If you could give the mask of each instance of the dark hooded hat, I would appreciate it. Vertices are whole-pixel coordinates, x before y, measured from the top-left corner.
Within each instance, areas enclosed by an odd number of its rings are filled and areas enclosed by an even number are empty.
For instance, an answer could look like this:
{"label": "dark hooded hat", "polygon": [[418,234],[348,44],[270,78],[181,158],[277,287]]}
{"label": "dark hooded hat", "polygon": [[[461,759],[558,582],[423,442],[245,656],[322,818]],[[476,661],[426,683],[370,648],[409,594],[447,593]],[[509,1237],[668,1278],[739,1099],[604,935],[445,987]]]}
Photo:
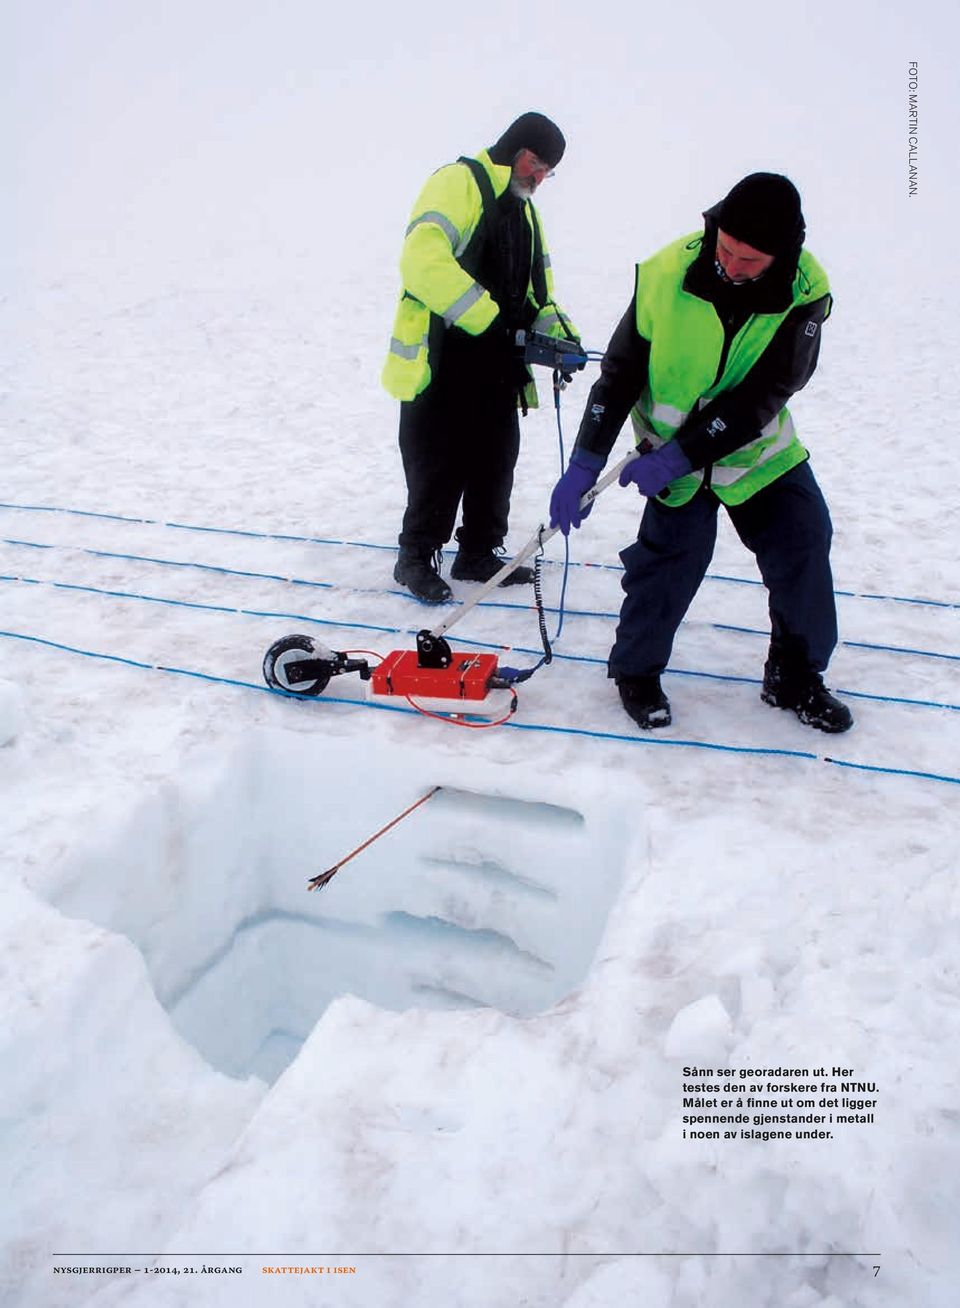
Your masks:
{"label": "dark hooded hat", "polygon": [[798,190],[788,178],[779,174],[761,172],[749,175],[736,184],[721,202],[708,211],[718,227],[737,240],[745,242],[757,250],[776,257],[798,254],[805,238],[805,225]]}
{"label": "dark hooded hat", "polygon": [[734,238],[776,258],[772,267],[755,281],[736,287],[733,292],[737,306],[752,312],[782,312],[792,302],[793,284],[805,236],[805,227],[798,190],[787,177],[770,173],[754,173],[738,182],[725,198],[704,212],[704,234],[697,242],[701,248],[684,281],[684,288],[715,303],[730,291],[716,274],[716,244],[718,227]]}
{"label": "dark hooded hat", "polygon": [[499,165],[510,165],[521,148],[530,150],[552,169],[558,165],[565,151],[565,138],[554,122],[539,112],[528,111],[515,120],[489,149],[489,154],[493,163]]}

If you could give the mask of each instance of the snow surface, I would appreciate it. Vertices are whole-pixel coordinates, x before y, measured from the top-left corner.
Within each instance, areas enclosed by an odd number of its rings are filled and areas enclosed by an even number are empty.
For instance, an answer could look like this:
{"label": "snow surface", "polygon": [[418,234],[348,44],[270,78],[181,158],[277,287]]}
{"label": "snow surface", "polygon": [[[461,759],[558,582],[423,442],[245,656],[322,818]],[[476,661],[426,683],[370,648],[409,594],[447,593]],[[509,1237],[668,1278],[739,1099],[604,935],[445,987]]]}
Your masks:
{"label": "snow surface", "polygon": [[[0,516],[0,838],[4,1302],[20,1305],[343,1304],[838,1308],[955,1303],[960,1190],[957,827],[960,600],[956,562],[958,369],[955,8],[815,1],[789,13],[745,0],[671,10],[559,4],[526,12],[495,0],[476,13],[377,3],[343,12],[298,1],[145,5],[12,0],[4,7],[0,101],[16,195],[0,243],[4,453]],[[651,739],[634,734],[603,671],[620,596],[617,553],[636,534],[637,499],[613,488],[575,539],[557,660],[527,684],[508,726],[473,732],[364,704],[358,679],[341,678],[314,704],[266,694],[259,664],[271,640],[300,629],[336,648],[402,649],[433,615],[397,590],[390,573],[403,496],[393,404],[377,384],[395,302],[399,241],[415,191],[433,166],[490,142],[516,113],[534,105],[558,118],[569,152],[540,198],[562,299],[593,348],[602,348],[631,291],[633,263],[684,230],[741,175],[758,167],[788,171],[803,189],[810,246],[829,269],[837,298],[817,376],[792,408],[833,511],[842,641],[829,674],[858,716],[851,734],[828,740],[758,701],[766,617],[754,566],[727,525],[666,677],[675,723]],[[835,1067],[880,1086],[876,1120],[819,1140],[684,1140],[681,1068]],[[541,519],[559,462],[550,402],[526,420],[509,543],[517,548]],[[467,615],[456,640],[514,647],[512,662],[534,662],[537,624],[515,588]],[[305,884],[436,784],[442,791],[311,896]],[[919,195],[907,197],[907,61],[919,65]],[[55,1274],[78,1263],[163,1268],[242,1265],[243,1274]],[[553,541],[544,568],[549,604],[558,599],[563,548]],[[268,1266],[355,1266],[353,1275],[262,1274]],[[592,372],[564,398],[568,448]]]}
{"label": "snow surface", "polygon": [[6,745],[14,739],[22,724],[25,714],[23,693],[19,686],[11,682],[0,681],[0,745]]}

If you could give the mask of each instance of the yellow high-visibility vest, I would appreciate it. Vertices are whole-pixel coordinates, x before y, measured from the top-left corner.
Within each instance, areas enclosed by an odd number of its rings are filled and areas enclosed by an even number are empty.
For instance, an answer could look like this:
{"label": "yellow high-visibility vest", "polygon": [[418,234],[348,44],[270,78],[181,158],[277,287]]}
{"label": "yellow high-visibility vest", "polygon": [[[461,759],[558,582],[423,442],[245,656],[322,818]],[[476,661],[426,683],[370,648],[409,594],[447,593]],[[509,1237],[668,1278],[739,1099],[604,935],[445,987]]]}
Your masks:
{"label": "yellow high-visibility vest", "polygon": [[[821,299],[830,290],[826,273],[809,251],[801,251],[790,304],[780,313],[753,313],[734,336],[724,361],[724,329],[713,304],[683,289],[685,274],[700,252],[700,235],[691,235],[674,242],[638,266],[635,299],[637,330],[651,344],[648,383],[631,413],[637,444],[645,440],[656,447],[669,441],[694,411],[742,381],[764,352],[782,322],[795,307]],[[797,436],[789,411],[785,406],[760,432],[755,439],[711,465],[710,485],[722,502],[738,505],[808,457]],[[704,480],[704,469],[677,478],[659,502],[675,507],[691,500]]]}

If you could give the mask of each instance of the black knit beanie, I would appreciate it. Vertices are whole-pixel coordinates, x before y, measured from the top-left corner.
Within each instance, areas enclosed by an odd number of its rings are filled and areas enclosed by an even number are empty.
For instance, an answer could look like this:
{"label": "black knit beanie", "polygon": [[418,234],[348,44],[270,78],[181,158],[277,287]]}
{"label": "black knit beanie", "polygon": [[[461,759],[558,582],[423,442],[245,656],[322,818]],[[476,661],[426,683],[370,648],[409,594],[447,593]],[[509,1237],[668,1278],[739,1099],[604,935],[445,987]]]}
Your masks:
{"label": "black knit beanie", "polygon": [[511,165],[519,150],[529,149],[551,168],[557,167],[565,151],[565,139],[559,128],[549,118],[538,112],[530,111],[523,114],[512,123],[488,151],[493,163],[500,165]]}
{"label": "black knit beanie", "polygon": [[735,239],[744,242],[765,254],[780,256],[799,251],[805,237],[805,227],[800,196],[794,184],[785,176],[771,173],[754,173],[739,181],[723,200],[709,212],[715,217],[718,227]]}

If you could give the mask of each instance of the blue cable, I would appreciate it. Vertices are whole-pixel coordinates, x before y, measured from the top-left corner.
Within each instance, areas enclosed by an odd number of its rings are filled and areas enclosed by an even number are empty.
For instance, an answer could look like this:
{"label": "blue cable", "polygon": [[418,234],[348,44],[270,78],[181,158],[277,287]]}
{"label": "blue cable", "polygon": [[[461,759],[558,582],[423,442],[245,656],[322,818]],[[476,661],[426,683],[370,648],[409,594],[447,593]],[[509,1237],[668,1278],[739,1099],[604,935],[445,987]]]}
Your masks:
{"label": "blue cable", "polygon": [[[337,590],[337,585],[333,583],[207,564],[120,552],[36,542],[12,538],[0,538],[0,543],[38,550],[69,549],[92,557],[126,560],[169,567],[199,570],[216,574],[279,582],[306,588]],[[941,652],[841,639],[840,646],[960,662],[960,656]],[[555,612],[560,615],[555,640],[559,636],[566,616],[594,618],[601,620],[615,619],[618,614],[603,610],[565,609],[565,596],[569,555],[567,551],[559,606],[555,609],[545,605],[544,612]],[[768,631],[723,623],[707,623],[712,629],[769,638]],[[488,599],[480,603],[477,607],[528,613],[529,605]],[[409,591],[388,589],[381,592],[410,601]],[[2,580],[22,580],[28,583],[33,579],[7,576]]]}
{"label": "blue cable", "polygon": [[[337,589],[336,584],[249,570],[121,552],[37,542],[11,538],[0,538],[0,543],[38,550],[68,549],[94,557],[126,560],[176,568],[191,569],[222,575],[272,581],[314,589]],[[951,661],[960,661],[960,655],[919,649],[843,639],[839,646]],[[604,620],[617,618],[615,613],[601,610],[565,609],[565,598],[569,560],[567,550],[559,606],[555,609],[545,605],[544,612],[558,612],[559,620],[554,640],[559,638],[566,615]],[[708,623],[713,629],[768,638],[768,631],[724,623]],[[485,599],[478,607],[527,613],[530,605]],[[383,592],[409,601],[409,591],[389,589]],[[21,580],[26,583],[39,584],[33,579],[5,575],[0,580]]]}
{"label": "blue cable", "polygon": [[[320,618],[293,612],[212,605],[197,601],[189,601],[128,591],[110,590],[87,585],[0,574],[0,582],[48,587],[116,599],[125,599],[204,612],[222,613],[255,618],[276,619],[343,630],[355,630],[402,636],[416,635],[417,629]],[[942,702],[874,694],[837,687],[838,693],[875,702],[902,704],[908,706],[960,711],[960,705]],[[752,685],[761,684],[757,678],[670,667],[668,674]],[[551,656],[562,661],[600,666],[606,666],[606,659],[593,656],[561,653]],[[483,650],[501,651],[504,644],[462,636],[461,643]],[[529,647],[513,646],[514,652],[536,656],[542,652]],[[525,680],[537,669],[528,669]],[[506,674],[516,669],[501,669]]]}
{"label": "blue cable", "polygon": [[[628,735],[578,728],[565,728],[548,724],[522,723],[511,719],[501,725],[521,730],[558,734],[636,745],[666,748],[686,748],[749,756],[775,756],[822,762],[852,770],[960,785],[960,777],[923,771],[858,763],[798,750],[724,745],[710,742]],[[24,641],[84,657],[121,664],[144,670],[156,671],[303,701],[305,696],[273,689],[263,685],[161,664],[152,664],[79,648],[23,633],[0,630],[0,638]],[[324,695],[324,702],[420,716],[413,710],[399,705]],[[320,703],[319,698],[310,702]]]}
{"label": "blue cable", "polygon": [[[564,558],[560,594],[557,610],[558,620],[552,643],[547,636],[544,614],[549,610],[543,605],[540,581],[540,572],[543,556],[542,540],[535,562],[534,583],[535,604],[543,647],[542,655],[537,663],[532,667],[524,669],[500,665],[497,675],[497,684],[515,686],[527,680],[543,666],[554,659],[552,644],[557,642],[563,630],[565,596],[570,563],[569,539],[564,535]],[[564,472],[565,459],[560,406],[561,378],[559,370],[554,370],[553,377],[554,404],[557,421],[560,475]],[[489,607],[529,608],[525,606],[491,603]]]}
{"label": "blue cable", "polygon": [[[555,643],[559,638],[563,628],[565,599],[570,563],[569,535],[564,534],[564,559],[560,593],[558,604],[558,623],[554,639]],[[555,372],[554,377],[554,396],[558,435],[559,459],[559,476],[562,477],[565,470],[565,456],[561,417],[560,396],[561,392],[559,383],[560,379]]]}
{"label": "blue cable", "polygon": [[[356,540],[263,532],[196,525],[62,507],[0,502],[0,510],[51,513],[84,517],[142,525],[150,525],[195,532],[306,544],[343,546],[396,552],[396,546]],[[909,596],[875,594],[836,589],[834,593],[838,596],[955,610],[960,610],[960,603]],[[707,572],[707,580],[739,585],[762,586],[764,582],[755,578],[740,578]],[[622,571],[622,564],[613,564],[569,561],[565,566]]]}

